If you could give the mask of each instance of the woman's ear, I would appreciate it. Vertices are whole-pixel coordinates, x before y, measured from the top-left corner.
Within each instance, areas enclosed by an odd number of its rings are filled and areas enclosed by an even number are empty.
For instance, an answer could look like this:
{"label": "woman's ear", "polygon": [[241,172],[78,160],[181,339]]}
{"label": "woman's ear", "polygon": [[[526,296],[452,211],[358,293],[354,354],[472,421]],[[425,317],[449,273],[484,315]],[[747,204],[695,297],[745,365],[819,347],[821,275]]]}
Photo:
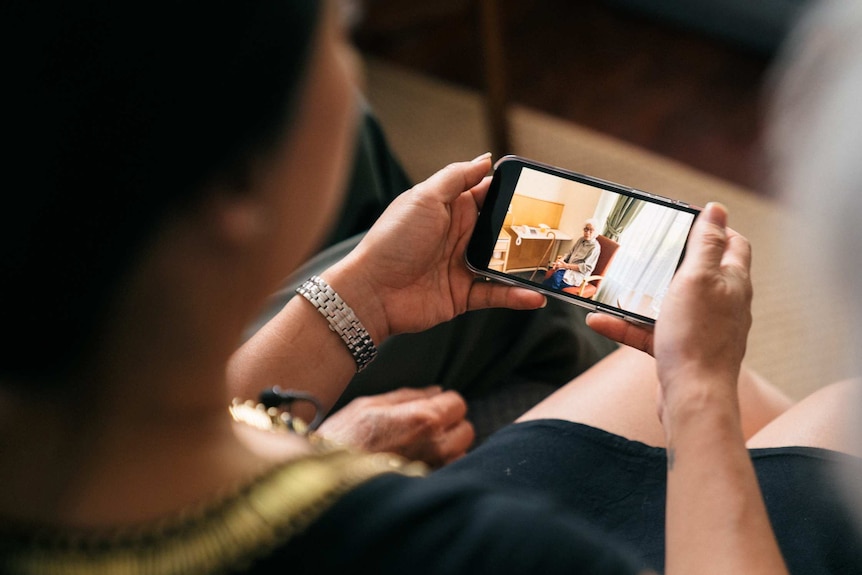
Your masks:
{"label": "woman's ear", "polygon": [[270,211],[265,204],[256,194],[246,193],[239,193],[229,190],[218,190],[209,196],[207,210],[207,223],[214,237],[221,241],[234,246],[249,246],[272,233],[274,220]]}

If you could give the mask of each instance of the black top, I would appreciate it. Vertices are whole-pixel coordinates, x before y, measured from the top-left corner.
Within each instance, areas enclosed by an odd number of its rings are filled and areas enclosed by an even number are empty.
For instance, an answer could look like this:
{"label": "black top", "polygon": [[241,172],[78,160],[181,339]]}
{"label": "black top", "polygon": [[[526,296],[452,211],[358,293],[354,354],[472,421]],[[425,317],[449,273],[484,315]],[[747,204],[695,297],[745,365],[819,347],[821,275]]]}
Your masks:
{"label": "black top", "polygon": [[474,478],[422,476],[423,469],[392,456],[355,453],[326,447],[318,454],[286,463],[227,497],[156,522],[132,528],[88,533],[17,526],[0,529],[0,572],[5,573],[157,573],[161,575],[176,573],[333,573],[417,574],[446,573],[495,574],[516,573],[621,575],[637,573],[636,563],[608,537],[542,496],[520,493],[505,487],[491,487]]}
{"label": "black top", "polygon": [[[426,476],[392,456],[326,451],[285,464],[226,499],[138,529],[106,534],[54,533],[20,527],[0,532],[0,569],[4,573],[116,573],[121,565],[136,573],[302,573],[449,574],[631,574],[646,568],[664,570],[665,452],[591,427],[555,420],[544,420],[507,426],[465,457]],[[862,486],[862,463],[859,459],[820,449],[795,447],[752,450],[751,455],[773,527],[790,572],[801,575],[862,574],[862,538],[836,480],[839,470]]]}
{"label": "black top", "polygon": [[284,556],[271,558],[258,572],[268,572],[271,561],[298,565],[298,572],[316,573],[433,574],[468,573],[472,575],[529,574],[586,574],[605,575],[638,573],[637,562],[613,537],[590,525],[549,498],[492,486],[472,478],[450,477],[409,478],[390,475],[373,480],[347,495],[323,517],[290,544],[278,551]]}
{"label": "black top", "polygon": [[[608,531],[645,561],[647,566],[660,573],[664,570],[665,540],[666,456],[663,448],[652,447],[585,425],[557,420],[541,420],[511,425],[499,431],[469,455],[436,472],[433,476],[469,478],[483,484],[553,494],[561,508],[567,509],[596,528]],[[775,534],[790,572],[800,575],[862,574],[862,528],[862,515],[854,517],[843,483],[858,494],[862,483],[862,460],[837,452],[807,446],[749,450]]]}

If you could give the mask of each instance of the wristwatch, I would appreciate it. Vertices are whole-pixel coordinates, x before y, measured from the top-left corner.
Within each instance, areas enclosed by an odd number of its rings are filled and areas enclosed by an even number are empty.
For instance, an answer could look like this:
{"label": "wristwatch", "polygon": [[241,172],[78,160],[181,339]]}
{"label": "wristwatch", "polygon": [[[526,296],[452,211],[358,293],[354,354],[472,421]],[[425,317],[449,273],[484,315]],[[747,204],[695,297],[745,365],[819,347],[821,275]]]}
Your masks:
{"label": "wristwatch", "polygon": [[353,310],[325,280],[315,275],[304,282],[296,289],[296,293],[301,295],[315,306],[318,311],[325,317],[329,325],[329,329],[338,334],[352,355],[357,365],[357,372],[361,371],[372,361],[376,358],[378,351],[370,335]]}

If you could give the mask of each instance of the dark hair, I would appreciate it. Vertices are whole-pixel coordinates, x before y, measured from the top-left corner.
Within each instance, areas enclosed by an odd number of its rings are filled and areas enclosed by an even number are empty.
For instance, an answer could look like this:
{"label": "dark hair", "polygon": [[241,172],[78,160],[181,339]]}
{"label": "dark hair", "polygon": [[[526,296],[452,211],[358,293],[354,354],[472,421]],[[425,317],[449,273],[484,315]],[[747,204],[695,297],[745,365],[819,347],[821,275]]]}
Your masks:
{"label": "dark hair", "polygon": [[209,182],[242,174],[250,159],[265,153],[284,131],[295,105],[320,13],[318,0],[297,0],[185,2],[132,1],[13,2],[2,9],[5,99],[3,136],[14,151],[4,158],[5,202],[0,244],[1,326],[9,343],[0,347],[0,378],[50,381],[71,369],[93,342],[114,289],[141,247],[168,209],[194,201]]}

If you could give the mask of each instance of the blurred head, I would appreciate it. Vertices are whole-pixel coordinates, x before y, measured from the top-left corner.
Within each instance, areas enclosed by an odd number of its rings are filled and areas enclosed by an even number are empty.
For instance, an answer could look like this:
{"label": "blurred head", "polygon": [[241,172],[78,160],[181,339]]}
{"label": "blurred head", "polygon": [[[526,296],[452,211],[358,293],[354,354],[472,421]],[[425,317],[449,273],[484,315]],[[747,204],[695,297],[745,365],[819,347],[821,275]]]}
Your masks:
{"label": "blurred head", "polygon": [[[286,193],[285,209],[295,211],[296,232],[313,244],[334,209],[348,154],[352,118],[348,78],[340,67],[336,34],[325,24],[326,4],[317,0],[273,0],[262,2],[93,2],[16,2],[3,8],[4,67],[9,96],[3,132],[15,151],[3,159],[7,193],[6,221],[0,228],[0,273],[2,321],[11,342],[0,354],[0,380],[51,381],[70,370],[94,344],[110,300],[156,230],[178,212],[195,209],[213,193],[250,194],[261,164],[281,178],[268,178],[269,183],[297,181]],[[304,146],[283,144],[300,133],[308,139]],[[289,175],[282,167],[307,166]],[[291,149],[293,157],[276,157]]]}
{"label": "blurred head", "polygon": [[767,150],[771,171],[771,183],[779,194],[818,228],[826,231],[823,240],[829,243],[828,249],[817,249],[817,257],[812,259],[840,281],[832,283],[833,297],[840,297],[855,314],[855,327],[862,328],[862,309],[857,300],[862,287],[862,268],[857,257],[862,244],[862,227],[858,224],[862,209],[862,85],[862,2],[825,1],[820,3],[802,21],[786,46],[775,72],[767,137]]}
{"label": "blurred head", "polygon": [[[862,292],[862,261],[858,258],[862,244],[862,226],[858,223],[862,213],[862,3],[831,0],[815,4],[815,9],[807,14],[787,44],[782,58],[776,68],[767,137],[767,151],[771,166],[772,184],[780,195],[789,202],[817,229],[826,231],[812,253],[800,253],[799,257],[820,267],[812,272],[837,279],[829,283],[831,292],[823,297],[836,298],[850,316],[855,335],[846,345],[852,350],[862,341],[862,307],[858,294]],[[862,493],[858,485],[853,487],[858,509],[862,521]],[[862,441],[862,425],[852,432],[856,441]],[[862,364],[856,364],[856,373],[862,372]],[[850,353],[858,361],[859,355]]]}

